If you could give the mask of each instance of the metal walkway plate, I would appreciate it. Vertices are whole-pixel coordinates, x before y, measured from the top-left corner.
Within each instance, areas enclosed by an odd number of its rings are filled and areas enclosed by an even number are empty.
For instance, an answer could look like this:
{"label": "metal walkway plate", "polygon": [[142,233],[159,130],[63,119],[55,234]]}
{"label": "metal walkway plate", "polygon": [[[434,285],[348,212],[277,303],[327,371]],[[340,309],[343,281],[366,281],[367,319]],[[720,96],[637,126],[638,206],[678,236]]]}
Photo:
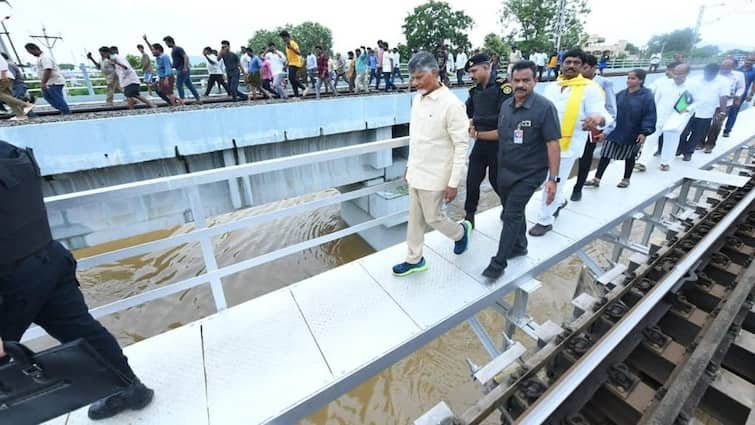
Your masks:
{"label": "metal walkway plate", "polygon": [[429,328],[487,293],[487,289],[458,268],[430,249],[425,249],[424,256],[428,266],[427,271],[410,275],[406,277],[397,277],[392,274],[391,265],[404,261],[406,254],[405,244],[400,244],[359,260],[370,274],[403,309],[424,329]]}
{"label": "metal walkway plate", "polygon": [[256,424],[270,420],[294,403],[315,392],[334,379],[289,289],[284,288],[222,312],[204,321],[203,328],[207,393],[209,418],[211,424]]}
{"label": "metal walkway plate", "polygon": [[374,359],[375,354],[397,345],[418,333],[420,329],[414,322],[359,264],[352,263],[293,285],[291,290],[312,333],[335,376],[342,376]]}

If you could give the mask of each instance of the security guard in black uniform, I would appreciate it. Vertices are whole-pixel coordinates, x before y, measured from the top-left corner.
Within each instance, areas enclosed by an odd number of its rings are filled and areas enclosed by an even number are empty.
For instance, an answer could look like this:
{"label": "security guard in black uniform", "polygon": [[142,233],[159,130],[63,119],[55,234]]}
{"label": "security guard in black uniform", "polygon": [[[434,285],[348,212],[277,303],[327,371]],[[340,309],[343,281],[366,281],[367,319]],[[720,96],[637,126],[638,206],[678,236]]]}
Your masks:
{"label": "security guard in black uniform", "polygon": [[76,260],[66,248],[52,238],[41,189],[41,173],[31,151],[0,141],[0,348],[3,340],[18,341],[32,322],[38,324],[50,335],[63,343],[83,337],[102,357],[133,382],[125,391],[91,404],[88,414],[91,419],[105,419],[128,409],[142,409],[150,403],[154,392],[138,380],[114,337],[90,315],[76,278]]}
{"label": "security guard in black uniform", "polygon": [[498,134],[498,119],[502,103],[513,95],[513,88],[505,78],[495,78],[490,69],[490,57],[483,53],[474,56],[466,63],[465,70],[477,84],[469,90],[469,96],[466,102],[467,114],[470,119],[470,136],[476,140],[469,160],[465,203],[466,219],[474,226],[474,216],[478,205],[480,194],[480,187],[487,170],[489,182],[498,194],[497,175],[498,171],[497,156],[499,139]]}

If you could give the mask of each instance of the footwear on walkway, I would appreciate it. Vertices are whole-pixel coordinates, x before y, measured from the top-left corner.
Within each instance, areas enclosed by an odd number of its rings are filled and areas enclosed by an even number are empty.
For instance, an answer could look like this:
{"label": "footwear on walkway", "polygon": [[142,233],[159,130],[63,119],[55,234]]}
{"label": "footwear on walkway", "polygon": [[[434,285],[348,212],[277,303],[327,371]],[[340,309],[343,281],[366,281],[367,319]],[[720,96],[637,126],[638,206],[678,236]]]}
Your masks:
{"label": "footwear on walkway", "polygon": [[498,279],[505,272],[505,268],[499,266],[493,262],[491,262],[482,273],[483,276],[489,279],[494,280]]}
{"label": "footwear on walkway", "polygon": [[645,172],[647,168],[646,167],[644,164],[638,163],[634,167],[636,171],[641,172]]}
{"label": "footwear on walkway", "polygon": [[581,201],[582,196],[582,192],[580,191],[573,191],[571,195],[570,200],[574,202],[578,202]]}
{"label": "footwear on walkway", "polygon": [[624,178],[626,179],[622,179],[617,185],[618,188],[627,188],[630,184],[630,179]]}
{"label": "footwear on walkway", "polygon": [[454,242],[454,254],[459,255],[463,253],[467,250],[470,236],[471,236],[472,224],[468,220],[464,220],[461,224],[462,228],[463,226],[464,233],[461,239]]}
{"label": "footwear on walkway", "polygon": [[548,232],[552,230],[553,225],[544,225],[537,223],[533,226],[533,227],[529,229],[528,233],[530,236],[539,237],[544,235]]}
{"label": "footwear on walkway", "polygon": [[661,164],[660,166],[660,170],[663,171],[669,171],[670,169],[670,165],[666,164]]}
{"label": "footwear on walkway", "polygon": [[89,408],[88,413],[88,417],[93,420],[100,420],[112,417],[126,410],[141,410],[151,403],[155,392],[139,381],[136,381],[123,391],[100,400],[92,404]]}
{"label": "footwear on walkway", "polygon": [[404,277],[416,272],[422,272],[428,269],[427,264],[423,256],[417,264],[413,264],[406,262],[401,263],[393,266],[392,270],[394,275],[400,277]]}
{"label": "footwear on walkway", "polygon": [[691,159],[692,155],[690,154],[684,154],[683,158],[684,159],[682,160],[687,162],[691,161]]}
{"label": "footwear on walkway", "polygon": [[593,187],[598,188],[600,185],[600,181],[602,181],[598,178],[594,178],[590,180],[589,180],[586,182],[585,182],[584,186],[589,187]]}

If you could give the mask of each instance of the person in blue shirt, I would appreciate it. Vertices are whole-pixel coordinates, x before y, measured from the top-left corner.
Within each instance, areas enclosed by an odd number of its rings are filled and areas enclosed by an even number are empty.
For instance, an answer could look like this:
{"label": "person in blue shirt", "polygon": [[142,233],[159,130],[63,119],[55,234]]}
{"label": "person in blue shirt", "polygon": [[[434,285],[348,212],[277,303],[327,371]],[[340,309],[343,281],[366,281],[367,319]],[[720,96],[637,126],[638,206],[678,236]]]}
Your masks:
{"label": "person in blue shirt", "polygon": [[646,71],[642,69],[634,69],[627,74],[627,88],[616,95],[617,115],[614,130],[606,136],[606,141],[601,153],[601,158],[594,179],[586,183],[585,186],[599,187],[601,179],[611,160],[625,160],[624,176],[617,186],[622,189],[628,187],[635,163],[647,136],[654,133],[656,125],[656,113],[654,97],[652,92],[644,86]]}
{"label": "person in blue shirt", "polygon": [[373,79],[379,82],[380,76],[377,71],[377,58],[373,49],[368,47],[367,51],[368,53],[368,57],[369,77],[368,86],[372,84]]}
{"label": "person in blue shirt", "polygon": [[269,99],[273,99],[273,95],[262,86],[261,74],[262,62],[259,56],[257,56],[251,48],[247,48],[247,54],[251,56],[248,66],[248,70],[246,79],[249,89],[249,93],[252,97],[252,100],[256,100],[258,91]]}
{"label": "person in blue shirt", "polygon": [[755,55],[751,54],[746,58],[743,66],[737,69],[745,75],[745,89],[738,103],[736,101],[729,109],[727,119],[724,128],[724,135],[728,135],[732,130],[737,118],[739,112],[743,103],[752,101],[752,93],[750,90],[755,78],[755,67],[752,66],[755,62]]}
{"label": "person in blue shirt", "polygon": [[156,60],[156,65],[158,78],[157,91],[158,95],[171,106],[175,106],[184,103],[176,97],[173,91],[175,82],[173,74],[171,61],[169,56],[165,54],[163,46],[159,43],[151,44],[151,50]]}

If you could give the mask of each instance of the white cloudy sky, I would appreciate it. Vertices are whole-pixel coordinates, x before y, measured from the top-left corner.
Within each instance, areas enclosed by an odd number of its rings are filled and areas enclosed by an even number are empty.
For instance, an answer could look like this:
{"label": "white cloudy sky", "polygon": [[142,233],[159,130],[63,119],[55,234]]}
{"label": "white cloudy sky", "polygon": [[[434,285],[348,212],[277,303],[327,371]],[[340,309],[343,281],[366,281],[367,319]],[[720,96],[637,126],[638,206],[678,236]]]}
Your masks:
{"label": "white cloudy sky", "polygon": [[[234,46],[246,41],[256,29],[274,27],[289,22],[296,23],[306,20],[322,22],[333,30],[335,50],[346,50],[382,38],[393,45],[403,40],[401,29],[404,17],[423,0],[330,1],[292,0],[260,2],[255,1],[169,0],[156,1],[151,0],[10,0],[12,7],[0,3],[0,14],[13,15],[6,23],[23,61],[30,59],[23,50],[23,44],[31,40],[29,35],[40,34],[43,24],[50,34],[60,34],[64,39],[55,46],[55,55],[59,62],[82,62],[86,49],[94,51],[101,45],[119,45],[122,51],[133,52],[144,31],[156,42],[169,33],[192,55],[199,55],[202,47],[209,44],[215,46],[223,39],[229,39]],[[711,5],[706,12],[701,31],[703,43],[721,44],[724,48],[738,47],[748,49],[755,47],[747,27],[755,17],[755,3],[751,0],[704,1],[700,0],[590,0],[592,11],[586,27],[590,33],[600,34],[610,40],[625,39],[642,46],[653,34],[694,25],[701,4]],[[448,0],[454,9],[462,9],[476,21],[471,36],[474,45],[480,45],[485,34],[502,31],[498,22],[499,0]],[[226,14],[232,10],[234,15],[230,20]]]}

